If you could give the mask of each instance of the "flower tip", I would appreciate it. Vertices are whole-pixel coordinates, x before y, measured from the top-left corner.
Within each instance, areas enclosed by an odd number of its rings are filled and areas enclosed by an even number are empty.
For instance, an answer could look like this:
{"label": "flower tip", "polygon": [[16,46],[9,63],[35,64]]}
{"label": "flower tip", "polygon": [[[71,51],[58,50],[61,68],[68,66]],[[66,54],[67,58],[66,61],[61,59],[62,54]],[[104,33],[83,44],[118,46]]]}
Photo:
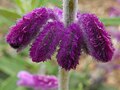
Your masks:
{"label": "flower tip", "polygon": [[17,75],[18,78],[22,78],[26,76],[27,75],[31,75],[26,71],[20,71]]}
{"label": "flower tip", "polygon": [[11,42],[10,46],[15,49],[19,49],[17,48],[21,47],[17,44],[12,44]]}

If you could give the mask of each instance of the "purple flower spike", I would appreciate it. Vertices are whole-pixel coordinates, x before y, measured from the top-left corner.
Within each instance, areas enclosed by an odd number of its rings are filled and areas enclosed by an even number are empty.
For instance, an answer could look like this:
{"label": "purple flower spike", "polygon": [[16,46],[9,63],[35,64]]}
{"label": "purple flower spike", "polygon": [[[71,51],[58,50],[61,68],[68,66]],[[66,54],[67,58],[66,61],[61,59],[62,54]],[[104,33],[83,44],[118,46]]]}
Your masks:
{"label": "purple flower spike", "polygon": [[57,46],[58,45],[60,40],[61,40],[61,38],[63,35],[64,28],[63,23],[62,23],[58,21],[53,21],[55,22],[51,22],[46,25],[43,29],[43,30],[39,35],[38,37],[33,44],[30,50],[30,55],[34,63],[35,62],[39,62],[47,60],[45,59],[50,59],[52,55],[55,51]]}
{"label": "purple flower spike", "polygon": [[113,48],[110,37],[106,31],[104,26],[98,19],[95,15],[91,14],[84,14],[80,16],[79,19],[79,23],[83,33],[84,39],[84,43],[85,41],[89,54],[91,55],[96,59],[100,61],[105,62],[110,61],[112,58],[114,49]]}
{"label": "purple flower spike", "polygon": [[75,69],[77,65],[78,63],[79,65],[79,58],[81,51],[82,38],[82,34],[80,30],[79,25],[72,23],[74,24],[72,24],[69,26],[64,34],[64,36],[60,45],[60,48],[58,52],[57,59],[58,62],[61,67],[67,69],[65,70]]}
{"label": "purple flower spike", "polygon": [[40,28],[47,22],[48,18],[48,13],[46,9],[47,8],[38,8],[29,13],[25,15],[24,15],[22,19],[18,20],[17,24],[11,27],[10,31],[7,36],[6,38],[8,43],[14,48],[18,50],[18,51],[27,46],[36,36],[40,31]]}
{"label": "purple flower spike", "polygon": [[22,86],[34,87],[34,83],[33,76],[29,73],[25,71],[20,71],[22,72],[19,72],[17,76],[19,79],[17,83],[17,85]]}
{"label": "purple flower spike", "polygon": [[35,82],[35,87],[37,88],[41,88],[45,90],[47,90],[51,88],[57,88],[58,86],[58,81],[56,77],[54,76],[44,76],[40,75],[42,76],[38,75],[34,75],[33,78]]}
{"label": "purple flower spike", "polygon": [[19,79],[17,83],[18,86],[21,86],[33,88],[37,90],[46,90],[57,89],[58,87],[58,81],[57,77],[53,76],[38,75],[34,75],[29,73],[25,71],[22,71],[18,73],[18,77]]}

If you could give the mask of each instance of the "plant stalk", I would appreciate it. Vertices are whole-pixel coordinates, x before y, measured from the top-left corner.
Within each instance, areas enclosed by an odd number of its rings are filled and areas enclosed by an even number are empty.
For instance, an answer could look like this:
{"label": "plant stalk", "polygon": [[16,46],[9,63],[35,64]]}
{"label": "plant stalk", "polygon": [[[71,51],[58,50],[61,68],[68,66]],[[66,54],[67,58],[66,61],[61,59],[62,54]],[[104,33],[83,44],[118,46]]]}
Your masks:
{"label": "plant stalk", "polygon": [[77,12],[78,0],[63,0],[63,21],[66,26],[66,27],[72,22],[76,19]]}
{"label": "plant stalk", "polygon": [[63,70],[60,66],[59,68],[59,83],[58,90],[69,90],[69,72],[64,69]]}
{"label": "plant stalk", "polygon": [[46,67],[45,63],[40,63],[40,69],[38,73],[42,75],[45,75],[46,73]]}
{"label": "plant stalk", "polygon": [[[63,0],[63,21],[66,27],[70,24],[75,21],[77,13],[77,5],[78,7],[77,3],[78,5],[78,0]],[[69,71],[65,71],[67,70],[61,68],[60,66],[59,69],[59,83],[58,90],[69,90]]]}

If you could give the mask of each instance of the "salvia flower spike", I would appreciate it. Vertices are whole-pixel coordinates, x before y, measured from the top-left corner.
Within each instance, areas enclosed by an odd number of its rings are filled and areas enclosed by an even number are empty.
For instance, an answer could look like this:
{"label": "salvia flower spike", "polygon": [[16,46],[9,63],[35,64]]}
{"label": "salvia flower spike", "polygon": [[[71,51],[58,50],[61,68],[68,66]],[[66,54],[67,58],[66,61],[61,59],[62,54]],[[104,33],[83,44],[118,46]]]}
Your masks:
{"label": "salvia flower spike", "polygon": [[62,22],[62,10],[57,8],[53,9],[46,8],[42,7],[43,8],[38,8],[23,16],[23,18],[18,21],[16,25],[12,26],[11,29],[6,38],[6,40],[11,46],[19,51],[25,47],[32,42],[32,44],[30,50],[30,58],[31,56],[33,62],[37,62],[46,61],[47,59],[51,59],[51,57],[54,53],[56,50],[57,46],[60,46],[58,51],[57,58],[58,63],[61,67],[67,69],[65,70],[75,69],[76,67],[79,63],[79,58],[81,54],[82,51],[84,51],[88,54],[95,58],[95,59],[103,62],[107,62],[111,60],[113,55],[114,49],[111,40],[110,36],[106,31],[104,26],[95,15],[91,14],[82,14],[78,12],[76,21],[72,23],[65,28],[63,23]]}

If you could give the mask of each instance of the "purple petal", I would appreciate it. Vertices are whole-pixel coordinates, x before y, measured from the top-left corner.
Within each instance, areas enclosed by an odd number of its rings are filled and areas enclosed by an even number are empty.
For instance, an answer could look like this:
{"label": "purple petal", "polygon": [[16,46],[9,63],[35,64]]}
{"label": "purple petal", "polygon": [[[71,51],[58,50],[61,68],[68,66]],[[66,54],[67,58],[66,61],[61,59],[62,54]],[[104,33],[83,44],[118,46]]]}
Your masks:
{"label": "purple petal", "polygon": [[91,55],[96,59],[100,61],[105,62],[110,61],[112,58],[114,49],[113,48],[110,37],[106,31],[104,26],[98,19],[95,15],[91,14],[83,14],[79,19],[79,23],[81,27],[83,33],[84,39],[84,43],[85,41],[89,54]]}
{"label": "purple petal", "polygon": [[40,88],[44,88],[42,89],[49,88],[57,88],[58,86],[58,79],[54,76],[46,76],[38,75],[34,75],[33,78],[35,83],[35,87]]}
{"label": "purple petal", "polygon": [[29,13],[25,15],[24,15],[22,19],[18,20],[17,24],[11,27],[10,31],[7,36],[6,39],[9,44],[14,48],[18,50],[18,51],[27,46],[36,36],[39,32],[41,27],[45,24],[48,19],[48,13],[46,9],[47,8],[38,8]]}
{"label": "purple petal", "polygon": [[51,9],[48,8],[49,18],[53,20],[56,20],[60,21],[60,19],[58,13],[55,11],[57,10]]}
{"label": "purple petal", "polygon": [[59,64],[61,67],[67,69],[65,70],[75,69],[77,65],[78,63],[79,65],[79,58],[81,51],[82,37],[81,33],[82,34],[80,30],[79,25],[75,24],[71,24],[73,25],[70,25],[67,29],[64,34],[64,36],[61,42],[59,51],[57,56],[57,60]]}
{"label": "purple petal", "polygon": [[59,42],[61,39],[61,38],[63,35],[64,28],[63,23],[62,23],[58,21],[53,21],[55,22],[51,22],[46,25],[43,29],[43,30],[39,35],[38,37],[33,44],[30,50],[30,55],[34,63],[35,62],[39,62],[47,60],[45,59],[50,59],[52,54],[55,52],[56,48],[59,43]]}
{"label": "purple petal", "polygon": [[120,9],[119,8],[111,7],[109,10],[109,16],[112,17],[120,17]]}
{"label": "purple petal", "polygon": [[53,10],[56,15],[58,16],[59,20],[62,20],[63,16],[63,12],[62,9],[55,7]]}
{"label": "purple petal", "polygon": [[34,87],[34,83],[33,76],[29,73],[25,71],[22,71],[18,73],[18,77],[19,79],[17,83],[17,85],[21,86]]}
{"label": "purple petal", "polygon": [[18,86],[22,86],[34,88],[39,90],[40,89],[48,89],[46,90],[56,88],[58,87],[58,81],[57,77],[53,76],[38,75],[34,75],[29,73],[25,71],[22,71],[18,73],[18,77],[19,79],[17,83]]}

